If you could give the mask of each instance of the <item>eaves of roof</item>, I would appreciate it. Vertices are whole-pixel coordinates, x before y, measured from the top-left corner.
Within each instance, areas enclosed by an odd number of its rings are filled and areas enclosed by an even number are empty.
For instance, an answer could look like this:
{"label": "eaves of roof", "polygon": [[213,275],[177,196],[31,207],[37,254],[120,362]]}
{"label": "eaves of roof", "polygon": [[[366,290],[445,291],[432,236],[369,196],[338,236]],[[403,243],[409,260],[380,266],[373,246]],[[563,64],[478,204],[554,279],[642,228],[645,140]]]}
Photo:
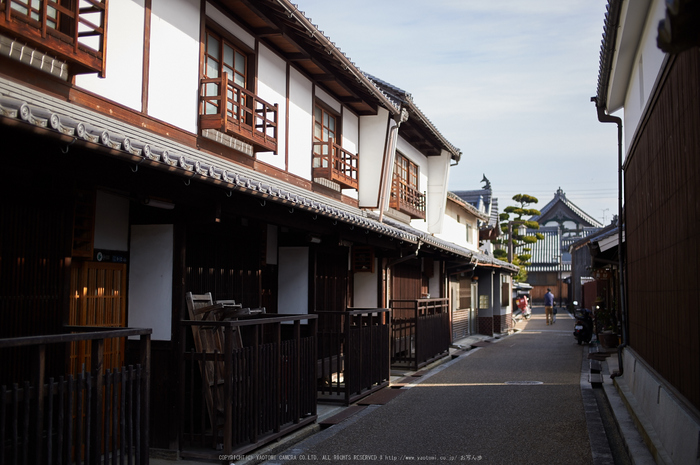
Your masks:
{"label": "eaves of roof", "polygon": [[483,221],[487,221],[490,217],[486,213],[480,212],[475,206],[468,202],[463,199],[454,193],[447,191],[447,199],[455,203],[475,216],[479,219]]}
{"label": "eaves of roof", "polygon": [[172,140],[38,92],[13,82],[0,78],[0,117],[0,124],[4,122],[20,123],[44,129],[48,132],[60,137],[67,137],[106,151],[109,155],[140,165],[148,165],[156,169],[162,169],[184,177],[210,183],[230,191],[238,191],[313,212],[330,218],[412,243],[420,241],[418,236],[369,218],[364,211],[305,190],[248,168],[178,143]]}
{"label": "eaves of roof", "polygon": [[[386,217],[383,223],[374,218],[374,214],[319,195],[221,158],[206,153],[109,117],[38,92],[14,82],[0,78],[0,123],[25,124],[30,127],[41,128],[58,137],[69,138],[105,151],[110,155],[138,165],[146,165],[188,178],[213,184],[230,191],[238,191],[312,212],[326,217],[414,244],[422,242],[448,253],[471,259],[475,252],[400,223],[390,224]],[[509,267],[508,263],[488,260],[488,264]]]}
{"label": "eaves of roof", "polygon": [[[295,40],[299,41],[303,48],[323,50],[313,59],[323,61],[328,60],[335,63],[335,69],[349,77],[349,82],[356,83],[375,99],[379,105],[386,108],[392,115],[400,115],[401,109],[358,68],[356,64],[349,59],[331,39],[324,34],[298,6],[288,0],[271,0],[267,2],[256,3],[242,2],[246,7],[277,18],[284,26],[280,28],[280,34],[292,34]],[[252,8],[253,4],[257,8]]]}
{"label": "eaves of roof", "polygon": [[440,239],[430,234],[425,233],[414,228],[409,225],[387,218],[383,220],[392,226],[403,230],[419,237],[421,241],[429,245],[451,252],[456,255],[466,258],[472,259],[476,262],[477,266],[489,266],[506,269],[515,272],[519,271],[519,267],[504,261],[499,260],[491,256],[459,246],[456,244]]}
{"label": "eaves of roof", "polygon": [[615,51],[617,36],[622,4],[623,0],[608,0],[606,11],[602,38],[599,57],[599,69],[596,98],[596,106],[602,107],[607,109],[608,104],[607,99]]}
{"label": "eaves of roof", "polygon": [[406,107],[411,118],[416,119],[435,137],[439,140],[444,149],[450,152],[452,159],[459,163],[461,156],[461,151],[447,140],[439,131],[436,127],[418,107],[414,103],[411,94],[387,82],[368,74],[367,77],[386,93],[398,105]]}

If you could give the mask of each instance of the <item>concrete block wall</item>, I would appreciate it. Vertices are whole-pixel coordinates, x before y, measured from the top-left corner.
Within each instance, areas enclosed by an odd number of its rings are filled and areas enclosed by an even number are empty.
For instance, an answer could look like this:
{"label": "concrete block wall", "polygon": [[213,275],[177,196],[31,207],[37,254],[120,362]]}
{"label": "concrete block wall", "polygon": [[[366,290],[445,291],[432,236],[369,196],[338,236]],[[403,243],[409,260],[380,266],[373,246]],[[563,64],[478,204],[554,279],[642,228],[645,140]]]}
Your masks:
{"label": "concrete block wall", "polygon": [[623,358],[624,375],[616,379],[616,384],[635,422],[657,463],[680,465],[700,465],[700,416],[696,410],[681,400],[676,394],[672,387],[668,386],[631,348],[625,348]]}

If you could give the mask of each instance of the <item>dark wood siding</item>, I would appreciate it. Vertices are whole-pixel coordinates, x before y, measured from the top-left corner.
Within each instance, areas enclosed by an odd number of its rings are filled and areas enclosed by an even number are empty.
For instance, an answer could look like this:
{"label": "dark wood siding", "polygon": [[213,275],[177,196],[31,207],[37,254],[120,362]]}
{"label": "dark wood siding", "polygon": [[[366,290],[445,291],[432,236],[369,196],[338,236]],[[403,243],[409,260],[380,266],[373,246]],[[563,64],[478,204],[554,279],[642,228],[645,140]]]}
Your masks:
{"label": "dark wood siding", "polygon": [[[0,210],[0,338],[50,334],[59,332],[67,315],[68,284],[71,252],[72,200],[62,186],[54,185],[44,186],[19,172],[15,172],[2,182],[0,190],[3,200]],[[2,361],[3,367],[0,374],[2,380],[23,379],[26,360],[20,348],[15,353]],[[63,354],[48,353],[47,365],[62,369],[61,361]],[[30,183],[35,185],[27,188]]]}
{"label": "dark wood siding", "polygon": [[416,299],[421,298],[423,288],[423,281],[421,271],[421,264],[420,260],[412,260],[395,265],[392,269],[392,300]]}
{"label": "dark wood siding", "polygon": [[628,281],[629,339],[633,349],[696,407],[700,409],[700,324],[698,298],[700,294],[698,268],[700,261],[700,107],[700,52],[697,48],[678,55],[669,65],[669,70],[643,125],[638,130],[638,136],[628,157],[625,169],[626,231]]}

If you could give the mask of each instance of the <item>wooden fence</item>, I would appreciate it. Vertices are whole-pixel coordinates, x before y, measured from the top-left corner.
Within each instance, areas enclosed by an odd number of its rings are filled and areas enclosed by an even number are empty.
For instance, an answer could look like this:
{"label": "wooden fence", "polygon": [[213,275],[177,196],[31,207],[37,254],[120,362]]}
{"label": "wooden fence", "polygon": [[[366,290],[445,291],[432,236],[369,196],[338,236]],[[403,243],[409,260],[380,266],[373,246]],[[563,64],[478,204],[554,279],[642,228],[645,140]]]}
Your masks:
{"label": "wooden fence", "polygon": [[390,305],[392,313],[391,361],[392,365],[417,369],[447,354],[451,342],[449,312],[449,299],[445,298],[435,299],[391,300]]}
{"label": "wooden fence", "polygon": [[[78,463],[91,464],[108,463],[149,464],[149,423],[148,419],[150,380],[150,329],[77,327],[64,328],[74,333],[0,339],[0,360],[6,351],[31,353],[30,368],[31,380],[18,380],[10,385],[0,385],[0,464],[67,464]],[[92,354],[90,371],[82,370],[78,375],[46,373],[46,348],[70,354],[69,344],[80,341],[91,341]],[[130,337],[139,336],[139,364],[104,371],[104,347],[106,339]]]}
{"label": "wooden fence", "polygon": [[[215,460],[221,455],[244,454],[316,420],[316,315],[270,316],[259,316],[229,321],[183,321],[183,340],[193,341],[188,334],[194,326],[216,328],[221,338],[223,350],[206,351],[189,348],[182,352],[182,382],[181,409],[183,413],[181,457]],[[212,379],[222,386],[204,386],[202,374],[207,369],[213,371]],[[212,390],[214,410],[207,404],[205,388]]]}
{"label": "wooden fence", "polygon": [[318,344],[318,396],[321,401],[340,402],[348,405],[389,384],[390,376],[389,336],[390,332],[390,309],[348,309],[348,311],[325,311],[316,313],[319,317]]}

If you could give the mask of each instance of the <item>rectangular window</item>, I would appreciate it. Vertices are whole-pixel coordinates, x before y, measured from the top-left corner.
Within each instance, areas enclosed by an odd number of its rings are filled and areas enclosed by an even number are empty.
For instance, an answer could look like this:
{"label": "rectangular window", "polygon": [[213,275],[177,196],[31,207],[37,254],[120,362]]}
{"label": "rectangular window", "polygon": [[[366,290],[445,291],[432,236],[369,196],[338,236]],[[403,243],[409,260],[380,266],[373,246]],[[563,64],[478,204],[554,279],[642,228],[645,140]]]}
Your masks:
{"label": "rectangular window", "polygon": [[[336,116],[317,104],[314,108],[314,130],[313,134],[314,148],[314,168],[328,168],[330,163],[329,159],[332,151],[332,144],[337,144],[337,134]],[[329,142],[329,144],[318,144]]]}
{"label": "rectangular window", "polygon": [[395,169],[395,174],[399,179],[401,183],[413,189],[418,190],[418,166],[399,153],[396,154]]}
{"label": "rectangular window", "polygon": [[[227,74],[229,82],[245,90],[248,79],[247,73],[248,63],[247,56],[232,44],[213,32],[208,30],[206,35],[204,72],[205,78],[215,79]],[[227,111],[230,117],[236,119],[240,118],[239,105],[246,108],[246,94],[232,87],[227,88]],[[213,82],[207,84],[205,88],[205,96],[211,96],[219,95],[219,84]],[[218,107],[211,101],[206,104],[205,114],[218,114]]]}

